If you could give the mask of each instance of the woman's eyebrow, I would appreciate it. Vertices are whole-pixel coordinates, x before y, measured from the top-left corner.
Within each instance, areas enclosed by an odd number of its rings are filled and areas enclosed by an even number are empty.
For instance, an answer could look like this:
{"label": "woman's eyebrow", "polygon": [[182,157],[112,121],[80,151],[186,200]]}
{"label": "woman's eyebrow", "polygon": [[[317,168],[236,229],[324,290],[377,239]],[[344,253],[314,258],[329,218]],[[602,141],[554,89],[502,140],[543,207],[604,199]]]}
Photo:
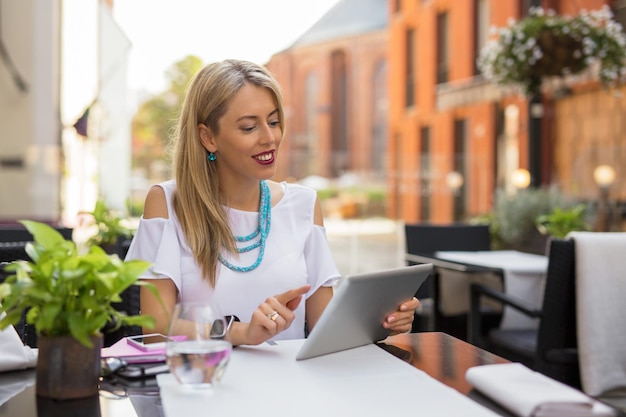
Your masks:
{"label": "woman's eyebrow", "polygon": [[[235,120],[235,122],[239,122],[243,120],[251,119],[254,120],[258,119],[258,116],[252,115],[244,115]],[[270,112],[267,117],[270,117],[278,113],[279,110],[277,108]]]}

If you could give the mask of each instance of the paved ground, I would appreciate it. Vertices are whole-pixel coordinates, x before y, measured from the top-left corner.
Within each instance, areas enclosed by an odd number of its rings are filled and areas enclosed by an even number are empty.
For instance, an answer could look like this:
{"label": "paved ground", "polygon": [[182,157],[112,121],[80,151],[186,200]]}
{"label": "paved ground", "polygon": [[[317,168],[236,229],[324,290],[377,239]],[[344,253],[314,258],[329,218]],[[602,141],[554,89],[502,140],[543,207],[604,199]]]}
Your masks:
{"label": "paved ground", "polygon": [[326,232],[336,263],[342,275],[386,269],[405,265],[403,258],[404,254],[404,230],[403,223],[383,218],[376,218],[347,220],[335,219],[325,219]]}

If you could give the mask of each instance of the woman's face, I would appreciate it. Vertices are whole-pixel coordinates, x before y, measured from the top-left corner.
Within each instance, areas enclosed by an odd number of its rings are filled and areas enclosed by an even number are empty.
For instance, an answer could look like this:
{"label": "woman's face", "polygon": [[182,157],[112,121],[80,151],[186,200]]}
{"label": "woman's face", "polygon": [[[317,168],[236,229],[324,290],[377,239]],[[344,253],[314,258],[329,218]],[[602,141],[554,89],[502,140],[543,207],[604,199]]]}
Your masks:
{"label": "woman's face", "polygon": [[272,95],[267,89],[250,84],[245,84],[232,99],[225,114],[219,121],[219,134],[215,135],[205,125],[200,125],[200,135],[203,145],[207,150],[216,154],[217,160],[210,163],[216,163],[220,178],[227,176],[234,180],[243,179],[258,180],[271,178],[275,173],[277,156],[282,136],[282,128],[279,117],[279,111]]}

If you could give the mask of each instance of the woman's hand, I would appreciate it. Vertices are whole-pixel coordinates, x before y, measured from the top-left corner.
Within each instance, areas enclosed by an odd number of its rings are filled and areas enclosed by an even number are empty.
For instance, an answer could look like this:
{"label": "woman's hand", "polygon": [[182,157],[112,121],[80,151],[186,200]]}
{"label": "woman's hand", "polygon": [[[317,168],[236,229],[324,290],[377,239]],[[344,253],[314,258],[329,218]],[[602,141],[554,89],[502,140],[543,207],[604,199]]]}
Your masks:
{"label": "woman's hand", "polygon": [[231,329],[231,340],[234,345],[246,344],[251,345],[257,345],[273,337],[288,328],[289,328],[295,317],[294,311],[298,306],[302,300],[303,296],[311,288],[308,284],[301,287],[289,290],[285,292],[266,299],[253,313],[249,323],[233,323],[233,329]]}
{"label": "woman's hand", "polygon": [[398,311],[395,312],[388,315],[383,323],[383,327],[391,330],[391,335],[409,332],[412,327],[412,323],[414,319],[415,310],[419,307],[420,303],[419,300],[414,297],[413,298],[405,302],[400,305]]}

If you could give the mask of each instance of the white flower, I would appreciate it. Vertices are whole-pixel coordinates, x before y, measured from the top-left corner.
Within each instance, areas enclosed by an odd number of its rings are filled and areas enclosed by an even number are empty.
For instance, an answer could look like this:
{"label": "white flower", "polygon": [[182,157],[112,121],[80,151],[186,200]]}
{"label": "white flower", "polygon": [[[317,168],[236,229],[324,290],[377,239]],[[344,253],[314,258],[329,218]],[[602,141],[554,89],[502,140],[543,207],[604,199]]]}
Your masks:
{"label": "white flower", "polygon": [[543,44],[538,40],[539,34],[546,30],[560,36],[568,36],[581,43],[581,47],[572,49],[572,58],[580,61],[571,68],[562,68],[561,73],[574,75],[589,66],[598,63],[600,81],[607,86],[620,82],[626,78],[626,37],[622,31],[621,25],[613,20],[613,15],[609,7],[605,5],[601,9],[589,12],[583,9],[578,16],[562,16],[551,10],[536,7],[530,8],[528,17],[518,21],[509,18],[507,27],[498,29],[491,27],[490,34],[499,36],[491,39],[480,54],[478,63],[482,73],[488,80],[502,84],[507,84],[522,88],[527,92],[537,88],[537,73],[531,70],[546,55],[553,51],[541,51]]}

